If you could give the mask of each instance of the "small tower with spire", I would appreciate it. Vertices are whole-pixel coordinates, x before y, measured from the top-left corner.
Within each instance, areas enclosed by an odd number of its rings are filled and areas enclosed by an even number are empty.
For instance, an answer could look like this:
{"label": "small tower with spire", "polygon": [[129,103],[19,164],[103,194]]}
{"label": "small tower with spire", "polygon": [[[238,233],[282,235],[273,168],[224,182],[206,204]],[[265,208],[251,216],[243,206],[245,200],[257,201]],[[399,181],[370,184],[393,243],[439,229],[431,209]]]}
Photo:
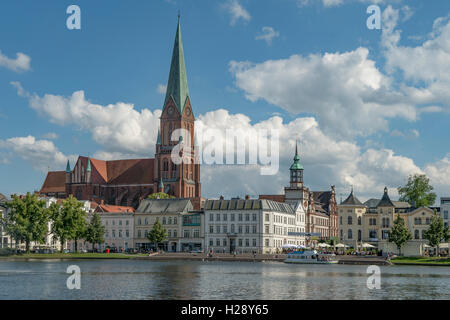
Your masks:
{"label": "small tower with spire", "polygon": [[89,157],[88,160],[86,171],[86,181],[87,183],[91,183],[91,162]]}
{"label": "small tower with spire", "polygon": [[297,142],[296,140],[296,145],[295,152],[294,161],[290,168],[290,187],[293,188],[302,188],[303,186],[303,171],[304,169],[300,162],[300,158],[298,154],[298,149]]}
{"label": "small tower with spire", "polygon": [[66,184],[70,183],[71,181],[71,176],[70,178],[71,172],[70,164],[69,160],[67,160],[66,171]]}

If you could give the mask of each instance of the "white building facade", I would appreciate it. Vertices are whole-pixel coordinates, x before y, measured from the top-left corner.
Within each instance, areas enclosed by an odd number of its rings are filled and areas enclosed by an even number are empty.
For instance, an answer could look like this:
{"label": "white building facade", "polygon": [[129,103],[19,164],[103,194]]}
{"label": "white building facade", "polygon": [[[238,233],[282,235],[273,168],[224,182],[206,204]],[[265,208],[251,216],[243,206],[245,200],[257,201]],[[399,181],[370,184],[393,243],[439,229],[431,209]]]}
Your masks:
{"label": "white building facade", "polygon": [[305,236],[291,236],[287,234],[290,232],[305,232],[306,219],[304,207],[299,203],[293,205],[265,199],[232,199],[230,200],[207,200],[204,207],[205,217],[204,229],[205,237],[205,247],[208,251],[212,251],[218,253],[275,253],[281,251],[281,247],[285,244],[305,245]]}

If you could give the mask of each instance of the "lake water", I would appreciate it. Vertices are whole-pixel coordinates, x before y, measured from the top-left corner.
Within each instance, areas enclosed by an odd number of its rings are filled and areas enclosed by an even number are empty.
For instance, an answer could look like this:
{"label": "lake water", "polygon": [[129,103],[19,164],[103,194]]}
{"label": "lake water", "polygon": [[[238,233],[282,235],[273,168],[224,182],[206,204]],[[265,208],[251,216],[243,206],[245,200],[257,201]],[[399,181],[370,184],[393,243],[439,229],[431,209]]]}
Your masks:
{"label": "lake water", "polygon": [[[341,265],[296,265],[273,262],[218,262],[172,261],[168,262],[137,260],[88,260],[66,261],[57,260],[7,261],[2,260],[0,264],[0,299],[196,299],[366,299],[450,299],[450,267],[394,266],[381,267],[381,289],[367,289],[367,266]],[[81,270],[81,290],[69,290],[66,285],[67,278],[71,275],[65,272],[70,265],[77,265]]]}

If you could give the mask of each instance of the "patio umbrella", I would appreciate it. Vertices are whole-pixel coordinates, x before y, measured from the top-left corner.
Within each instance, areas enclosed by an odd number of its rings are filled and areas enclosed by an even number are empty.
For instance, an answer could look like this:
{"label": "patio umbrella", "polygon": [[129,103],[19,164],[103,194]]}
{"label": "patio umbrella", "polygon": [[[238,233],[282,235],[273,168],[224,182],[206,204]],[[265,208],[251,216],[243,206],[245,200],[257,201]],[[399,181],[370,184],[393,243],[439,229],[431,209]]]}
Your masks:
{"label": "patio umbrella", "polygon": [[334,246],[337,248],[344,248],[349,247],[347,245],[340,243]]}
{"label": "patio umbrella", "polygon": [[286,249],[297,248],[297,246],[293,244],[285,244],[281,246],[281,248]]}
{"label": "patio umbrella", "polygon": [[323,248],[327,247],[331,247],[331,246],[325,243],[320,243],[319,242],[318,247],[323,247]]}
{"label": "patio umbrella", "polygon": [[304,249],[307,247],[303,245],[297,245],[296,247],[300,249]]}
{"label": "patio umbrella", "polygon": [[362,246],[362,248],[374,248],[376,247],[368,243],[364,243],[360,246]]}

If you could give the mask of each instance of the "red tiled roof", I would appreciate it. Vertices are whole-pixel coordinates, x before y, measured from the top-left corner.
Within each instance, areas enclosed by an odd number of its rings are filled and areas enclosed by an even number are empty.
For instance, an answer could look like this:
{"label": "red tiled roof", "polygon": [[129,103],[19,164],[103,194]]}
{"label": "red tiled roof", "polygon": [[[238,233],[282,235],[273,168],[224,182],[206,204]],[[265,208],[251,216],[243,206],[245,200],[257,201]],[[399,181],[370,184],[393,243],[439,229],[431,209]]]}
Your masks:
{"label": "red tiled roof", "polygon": [[[154,168],[154,159],[137,159],[117,160],[107,161],[90,158],[92,171],[92,179],[93,183],[124,184],[153,184]],[[87,165],[88,158],[80,156],[80,160],[85,168]],[[95,181],[99,179],[103,179],[103,181]]]}
{"label": "red tiled roof", "polygon": [[41,194],[52,193],[65,193],[65,171],[49,171],[43,185],[40,191]]}
{"label": "red tiled roof", "polygon": [[285,202],[285,195],[281,195],[283,194],[279,195],[259,195],[259,199],[265,199],[274,201],[279,202]]}
{"label": "red tiled roof", "polygon": [[101,204],[96,208],[96,212],[111,213],[134,213],[135,211],[136,210],[132,207],[122,206],[111,205],[105,204]]}

